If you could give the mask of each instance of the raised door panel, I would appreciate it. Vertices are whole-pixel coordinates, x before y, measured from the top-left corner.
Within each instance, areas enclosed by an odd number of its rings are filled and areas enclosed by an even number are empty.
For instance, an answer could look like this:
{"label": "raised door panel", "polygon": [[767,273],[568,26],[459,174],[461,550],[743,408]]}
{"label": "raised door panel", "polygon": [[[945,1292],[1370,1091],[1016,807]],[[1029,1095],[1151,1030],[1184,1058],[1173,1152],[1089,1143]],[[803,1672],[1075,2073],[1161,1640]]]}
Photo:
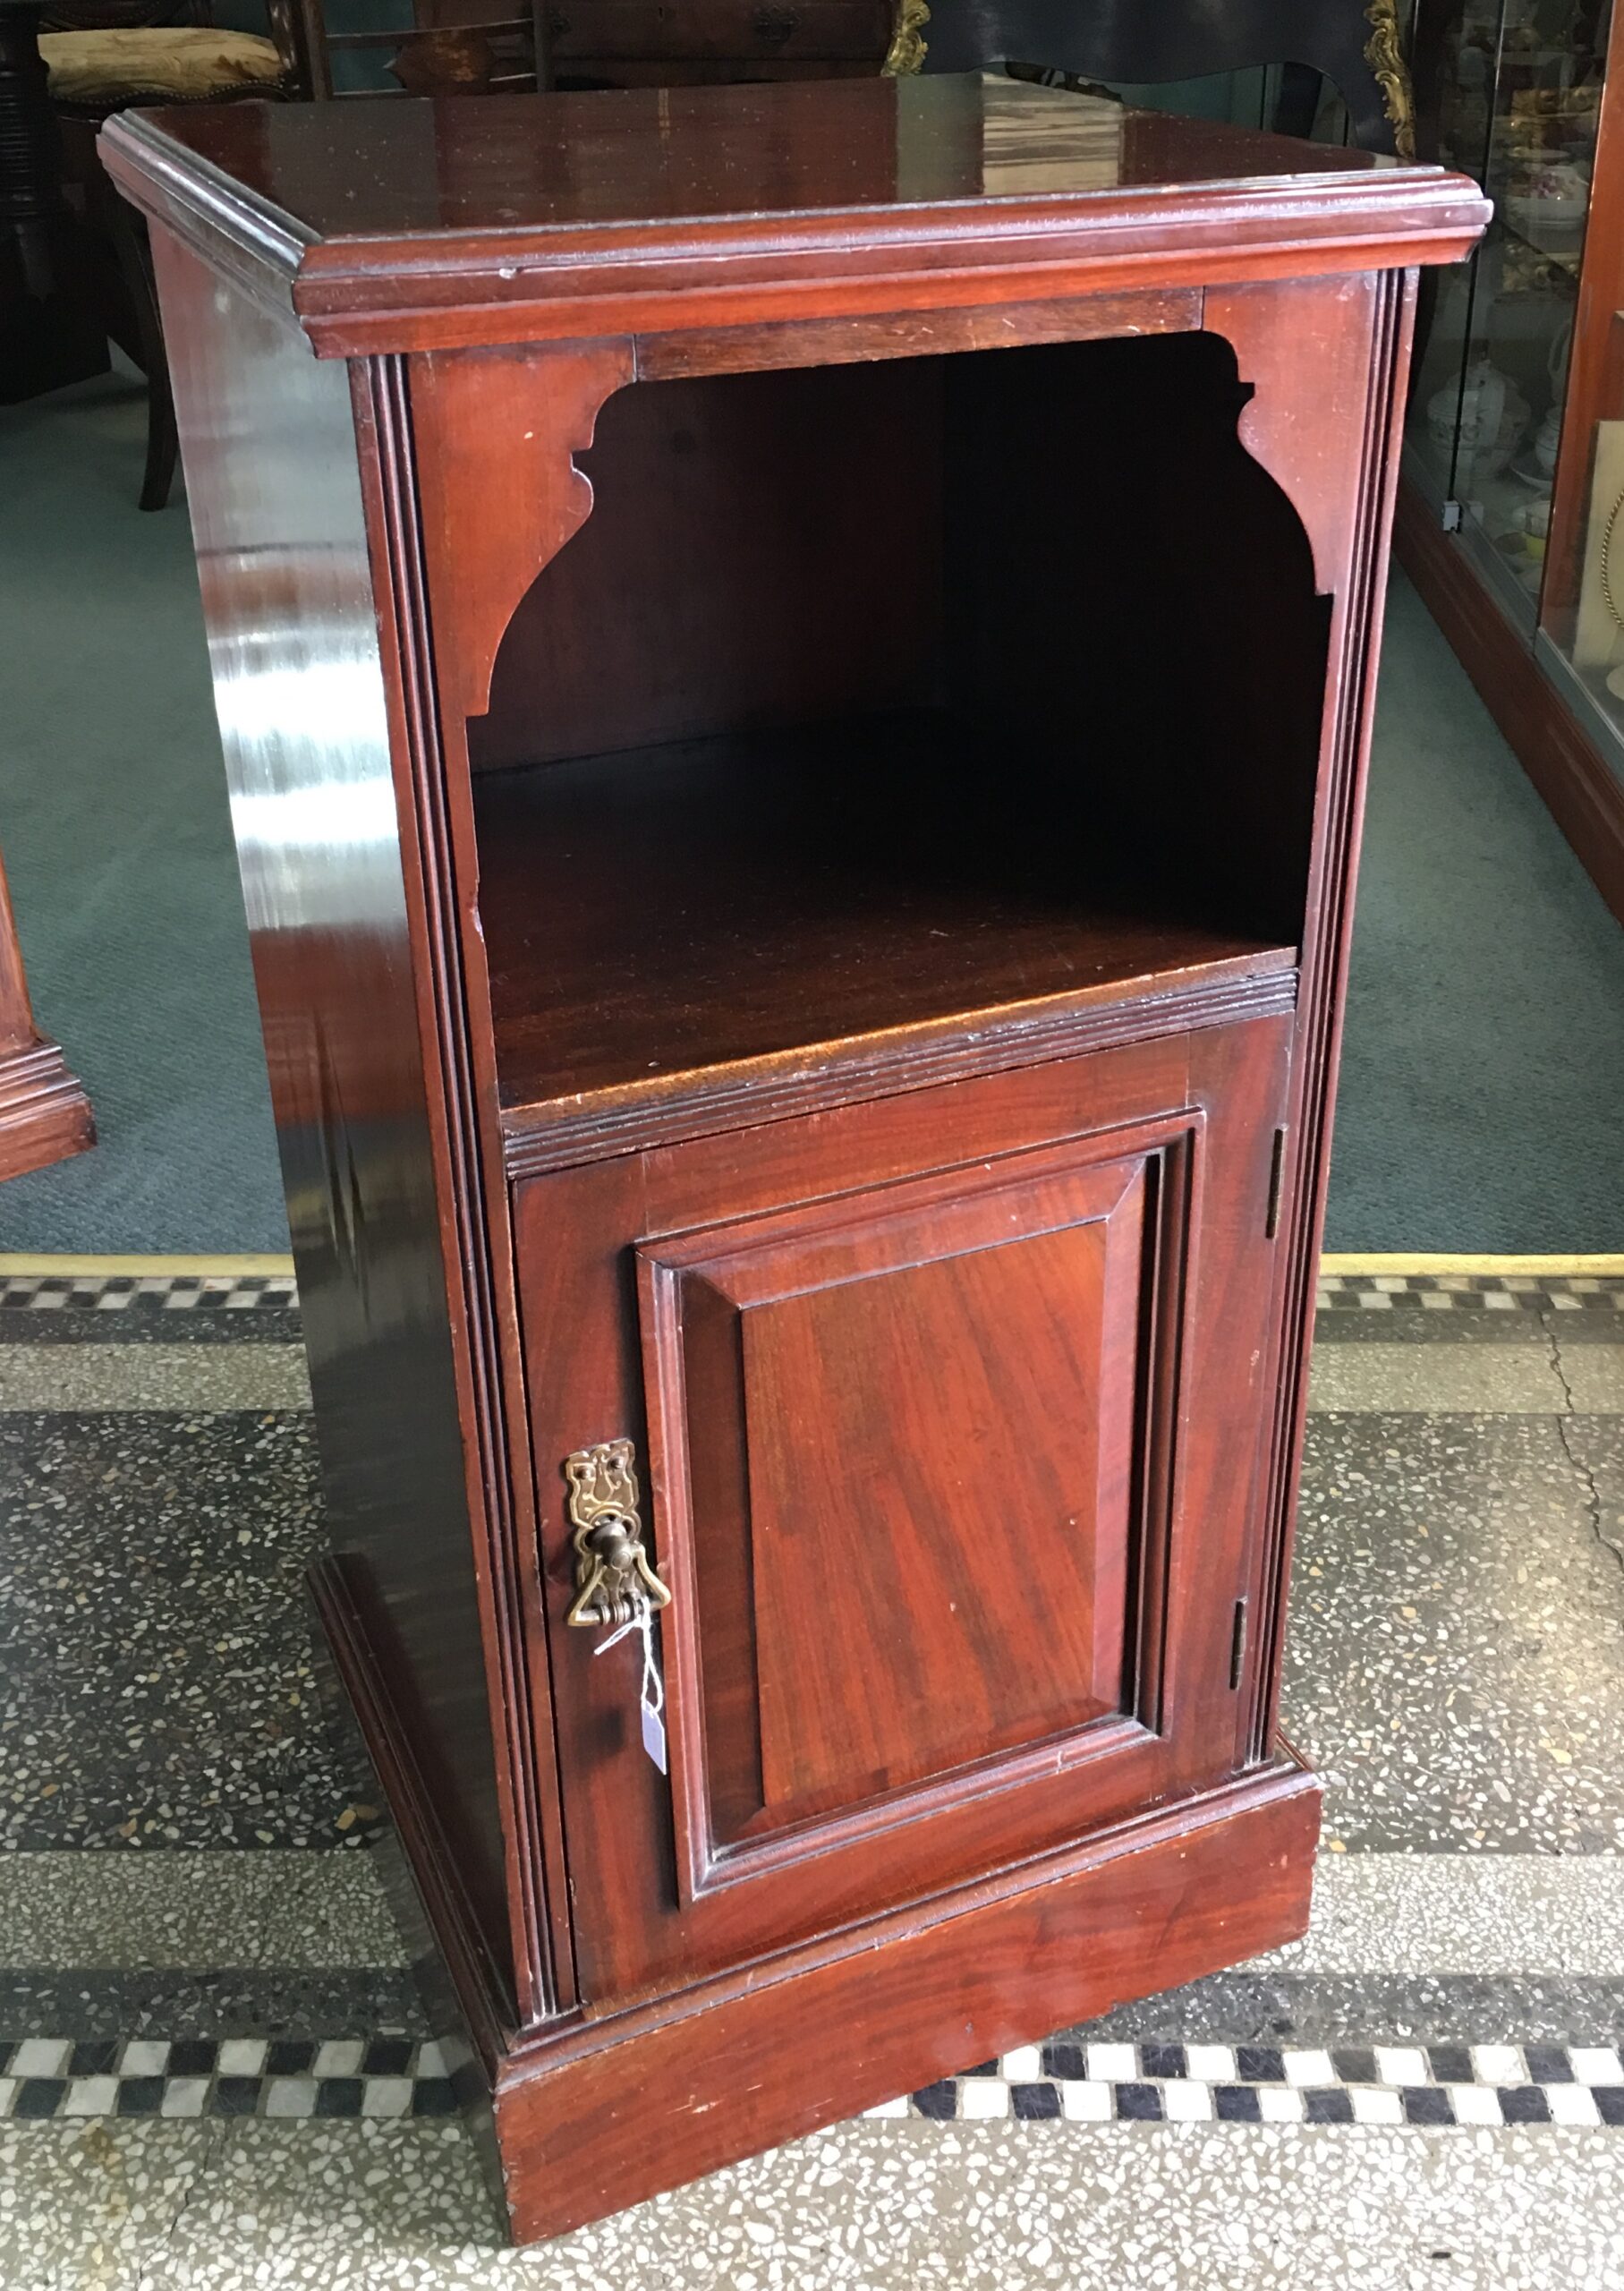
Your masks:
{"label": "raised door panel", "polygon": [[1088,1723],[1123,1708],[1135,1449],[1135,1335],[1140,1308],[1147,1170],[1144,1156],[1079,1168],[1077,1146],[725,1227],[640,1250],[650,1358],[650,1444],[667,1539],[692,1552],[708,1838],[721,1848]]}
{"label": "raised door panel", "polygon": [[[1237,1757],[1234,1613],[1247,1580],[1273,1254],[1266,1236],[1271,1146],[1283,1094],[1288,1021],[1271,1020],[964,1083],[521,1183],[515,1210],[582,1995],[598,2008],[914,1902],[1228,1776]],[[642,1649],[567,1626],[575,1575],[562,1460],[580,1448],[625,1436],[646,1460],[642,1529],[674,1598],[659,1620],[670,1774],[644,1755],[638,1715]]]}

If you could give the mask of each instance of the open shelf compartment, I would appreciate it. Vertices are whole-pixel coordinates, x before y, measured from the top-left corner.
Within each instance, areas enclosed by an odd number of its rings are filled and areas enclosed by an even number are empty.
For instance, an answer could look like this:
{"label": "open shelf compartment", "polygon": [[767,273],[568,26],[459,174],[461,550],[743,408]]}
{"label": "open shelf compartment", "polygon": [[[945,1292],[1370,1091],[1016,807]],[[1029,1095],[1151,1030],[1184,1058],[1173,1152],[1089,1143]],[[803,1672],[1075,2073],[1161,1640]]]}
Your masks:
{"label": "open shelf compartment", "polygon": [[923,1043],[1030,1036],[1034,1057],[1058,1023],[1104,1003],[1164,1007],[1170,993],[1293,967],[1302,929],[1328,620],[1298,518],[1236,434],[1245,396],[1228,344],[1198,333],[642,383],[609,399],[581,466],[594,486],[593,513],[528,592],[502,643],[487,713],[469,724],[498,1077],[510,1136],[647,1109],[666,1131],[681,1107],[786,1072],[906,1061]]}

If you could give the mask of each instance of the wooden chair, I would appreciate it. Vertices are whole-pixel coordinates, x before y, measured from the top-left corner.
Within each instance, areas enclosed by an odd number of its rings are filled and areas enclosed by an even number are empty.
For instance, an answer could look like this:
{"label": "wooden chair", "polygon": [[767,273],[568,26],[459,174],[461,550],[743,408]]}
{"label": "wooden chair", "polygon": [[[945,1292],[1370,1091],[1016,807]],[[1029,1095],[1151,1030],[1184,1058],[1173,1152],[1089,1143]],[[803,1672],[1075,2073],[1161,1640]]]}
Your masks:
{"label": "wooden chair", "polygon": [[49,0],[38,41],[61,132],[64,175],[77,192],[83,222],[115,258],[102,316],[107,333],[147,376],[149,426],[140,507],[156,511],[168,501],[177,456],[174,412],[145,228],[134,210],[114,191],[97,156],[96,139],[106,119],[138,105],[177,105],[282,98],[296,90],[292,52],[274,39],[214,28],[204,0]]}
{"label": "wooden chair", "polygon": [[[1347,106],[1354,140],[1366,148],[1406,158],[1414,157],[1414,109],[1393,0],[899,0],[896,30],[885,68],[889,72],[965,72],[999,64],[1034,67],[1066,81],[1146,84],[1186,80],[1271,64],[1296,65],[1330,80]],[[1304,82],[1299,77],[1286,83],[1287,106],[1298,112],[1278,123],[1300,129]]]}

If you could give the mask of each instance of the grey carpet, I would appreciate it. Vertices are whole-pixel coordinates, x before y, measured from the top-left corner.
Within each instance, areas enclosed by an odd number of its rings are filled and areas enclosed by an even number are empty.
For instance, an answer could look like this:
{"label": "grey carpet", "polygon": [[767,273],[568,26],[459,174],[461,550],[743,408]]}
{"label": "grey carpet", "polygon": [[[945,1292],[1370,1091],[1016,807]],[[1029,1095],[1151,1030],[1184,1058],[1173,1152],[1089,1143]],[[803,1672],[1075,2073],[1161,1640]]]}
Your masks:
{"label": "grey carpet", "polygon": [[[101,1137],[93,1154],[0,1190],[0,1249],[227,1253],[286,1247],[269,1115],[183,506],[150,517],[135,509],[145,412],[140,389],[112,379],[0,414],[0,614],[9,754],[0,801],[0,831],[41,1021],[62,1039],[93,1096]],[[1624,935],[1617,931],[1413,593],[1399,587],[1390,622],[1332,1185],[1329,1244],[1340,1250],[1574,1251],[1624,1248],[1617,1139],[1624,1115]]]}
{"label": "grey carpet", "polygon": [[1327,1246],[1342,1251],[1594,1252],[1624,1248],[1624,938],[1413,589],[1398,579],[1390,596],[1332,1163]]}
{"label": "grey carpet", "polygon": [[60,1040],[92,1097],[100,1142],[89,1154],[0,1188],[0,1248],[104,1252],[238,1252],[286,1249],[286,1229],[184,504],[149,515],[136,508],[144,443],[145,390],[109,377],[0,413],[0,643],[5,649],[7,766],[0,793],[0,835],[39,1022]]}

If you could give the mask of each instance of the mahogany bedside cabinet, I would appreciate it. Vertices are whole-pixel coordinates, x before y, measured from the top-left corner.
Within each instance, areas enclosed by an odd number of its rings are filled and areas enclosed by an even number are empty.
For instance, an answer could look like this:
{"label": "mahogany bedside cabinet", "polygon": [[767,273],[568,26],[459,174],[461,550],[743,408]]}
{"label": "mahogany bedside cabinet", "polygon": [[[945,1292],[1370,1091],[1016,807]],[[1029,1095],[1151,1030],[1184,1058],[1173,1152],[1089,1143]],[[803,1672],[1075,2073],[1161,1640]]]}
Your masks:
{"label": "mahogany bedside cabinet", "polygon": [[1319,1796],[1275,1726],[1276,1679],[1365,747],[1416,266],[1461,257],[1487,212],[1465,180],[990,78],[933,78],[123,115],[102,149],[151,222],[298,1263],[335,1549],[318,1593],[458,2010],[515,2234],[543,2236],[1301,1932],[1307,1916]]}

